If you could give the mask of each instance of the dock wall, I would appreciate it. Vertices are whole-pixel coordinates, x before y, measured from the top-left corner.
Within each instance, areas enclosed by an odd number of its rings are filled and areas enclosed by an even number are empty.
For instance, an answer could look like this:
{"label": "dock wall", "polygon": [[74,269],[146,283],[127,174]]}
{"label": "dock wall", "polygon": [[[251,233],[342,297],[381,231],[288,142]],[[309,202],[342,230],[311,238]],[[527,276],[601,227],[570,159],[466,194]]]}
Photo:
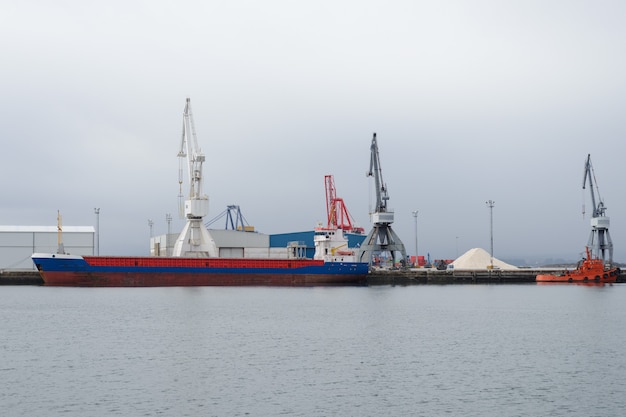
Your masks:
{"label": "dock wall", "polygon": [[[554,273],[555,269],[538,269],[500,270],[466,270],[444,271],[422,268],[421,269],[397,270],[378,269],[370,271],[367,278],[367,285],[409,285],[430,284],[434,285],[451,284],[506,284],[533,283],[537,274]],[[0,271],[0,285],[43,285],[43,281],[37,271],[24,270],[26,271]],[[618,278],[617,282],[626,282],[626,273]]]}
{"label": "dock wall", "polygon": [[40,275],[38,271],[28,270],[12,270],[8,271],[4,270],[0,270],[0,285],[43,285],[43,280]]}
{"label": "dock wall", "polygon": [[553,273],[554,269],[547,270],[543,269],[496,270],[476,269],[478,270],[440,270],[424,268],[419,269],[399,270],[372,270],[368,276],[368,285],[401,285],[424,284],[466,284],[489,283],[509,284],[520,283],[530,283],[535,282],[535,278],[537,274],[548,273]]}

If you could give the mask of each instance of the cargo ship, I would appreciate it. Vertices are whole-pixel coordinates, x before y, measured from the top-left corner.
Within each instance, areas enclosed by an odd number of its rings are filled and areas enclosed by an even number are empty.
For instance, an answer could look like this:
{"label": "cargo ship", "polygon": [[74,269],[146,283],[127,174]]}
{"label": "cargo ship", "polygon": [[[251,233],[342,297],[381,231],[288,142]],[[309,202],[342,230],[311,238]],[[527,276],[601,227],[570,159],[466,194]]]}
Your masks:
{"label": "cargo ship", "polygon": [[304,246],[299,242],[291,242],[286,249],[284,258],[268,258],[184,256],[159,257],[155,256],[134,257],[130,256],[87,256],[67,254],[60,243],[58,253],[34,253],[32,259],[45,284],[49,286],[120,287],[193,286],[305,286],[358,285],[365,284],[370,265],[365,262],[356,262],[353,252],[347,253],[336,249],[346,247],[349,242],[342,229],[324,229],[323,234],[317,228],[315,242],[316,252],[313,259],[304,257]]}
{"label": "cargo ship", "polygon": [[49,286],[120,287],[191,286],[308,286],[359,285],[364,284],[368,271],[368,264],[359,262],[329,262],[313,259],[268,259],[222,258],[148,257],[87,256],[63,254],[51,254],[35,253],[31,257],[45,284]]}

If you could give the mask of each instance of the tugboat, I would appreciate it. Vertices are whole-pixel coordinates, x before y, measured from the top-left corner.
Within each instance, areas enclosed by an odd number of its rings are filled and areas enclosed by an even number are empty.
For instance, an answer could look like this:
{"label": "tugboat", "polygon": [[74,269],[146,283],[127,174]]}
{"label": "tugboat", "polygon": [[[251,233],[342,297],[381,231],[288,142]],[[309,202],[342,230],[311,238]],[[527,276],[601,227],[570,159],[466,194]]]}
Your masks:
{"label": "tugboat", "polygon": [[536,282],[580,282],[603,283],[612,283],[616,281],[621,272],[617,267],[606,268],[602,259],[596,258],[592,258],[589,247],[586,247],[586,258],[582,259],[574,270],[566,270],[557,274],[541,274],[536,276]]}

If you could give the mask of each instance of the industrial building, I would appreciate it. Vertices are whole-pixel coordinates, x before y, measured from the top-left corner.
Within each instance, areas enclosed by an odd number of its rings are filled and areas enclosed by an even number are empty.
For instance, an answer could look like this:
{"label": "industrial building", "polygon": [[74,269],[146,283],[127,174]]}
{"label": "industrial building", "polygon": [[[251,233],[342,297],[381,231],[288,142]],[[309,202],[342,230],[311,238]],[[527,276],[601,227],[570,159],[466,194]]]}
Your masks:
{"label": "industrial building", "polygon": [[[268,235],[252,232],[248,232],[233,230],[221,230],[207,229],[209,238],[207,244],[214,248],[218,256],[224,258],[265,258],[270,257],[269,252],[270,244]],[[180,234],[165,234],[150,238],[150,256],[173,256],[175,244]]]}
{"label": "industrial building", "polygon": [[[219,257],[226,258],[286,258],[290,249],[298,251],[299,255],[308,258],[313,258],[315,253],[314,230],[299,232],[286,233],[269,235],[251,231],[247,231],[223,229],[208,229],[211,243],[217,250]],[[179,234],[166,234],[150,238],[150,256],[171,256],[173,251],[175,242]],[[352,248],[360,246],[366,235],[355,233],[346,233],[349,242],[348,246]]]}
{"label": "industrial building", "polygon": [[[59,235],[57,226],[0,226],[0,270],[28,270],[35,269],[31,256],[34,252],[55,253],[58,249]],[[65,252],[78,255],[94,255],[95,229],[91,226],[63,226],[62,241]]]}

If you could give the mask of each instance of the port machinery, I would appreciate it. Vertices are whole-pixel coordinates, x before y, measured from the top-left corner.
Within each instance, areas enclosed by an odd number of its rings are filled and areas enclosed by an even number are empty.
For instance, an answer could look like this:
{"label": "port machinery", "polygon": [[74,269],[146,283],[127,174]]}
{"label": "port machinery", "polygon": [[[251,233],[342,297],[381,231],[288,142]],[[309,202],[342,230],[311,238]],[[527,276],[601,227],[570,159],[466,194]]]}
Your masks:
{"label": "port machinery", "polygon": [[203,164],[206,158],[198,144],[190,101],[187,97],[183,115],[183,125],[180,149],[178,153],[179,161],[179,182],[180,190],[179,197],[182,203],[183,166],[186,162],[189,182],[189,194],[181,208],[181,213],[186,219],[186,223],[175,243],[172,255],[180,257],[217,257],[217,249],[211,241],[210,236],[202,219],[208,214],[209,202],[208,196],[203,191]]}
{"label": "port machinery", "polygon": [[364,228],[353,224],[353,219],[348,210],[343,199],[337,196],[333,175],[325,175],[326,206],[327,210],[327,228],[331,229],[340,229],[345,232],[359,234],[364,234]]}
{"label": "port machinery", "polygon": [[[594,170],[591,161],[590,154],[588,154],[585,164],[582,189],[585,189],[588,182],[589,185],[590,195],[593,208],[591,220],[591,230],[587,245],[591,252],[591,257],[600,259],[608,265],[612,265],[613,250],[613,246],[609,232],[610,218],[605,215],[606,208],[600,195]],[[585,214],[585,208],[583,203],[583,217]],[[595,193],[597,193],[597,202],[596,197]],[[594,193],[594,185],[596,190]]]}
{"label": "port machinery", "polygon": [[371,216],[373,227],[360,247],[357,257],[357,262],[367,262],[372,264],[373,256],[379,254],[387,252],[391,254],[392,259],[395,264],[397,254],[400,254],[400,261],[402,265],[406,265],[406,252],[404,244],[393,230],[391,226],[394,220],[394,212],[387,207],[387,203],[389,199],[387,187],[383,180],[376,134],[374,132],[370,149],[371,153],[370,166],[366,176],[374,178],[376,190],[376,205],[374,211]]}
{"label": "port machinery", "polygon": [[226,217],[225,226],[224,230],[228,230],[250,232],[254,232],[254,226],[250,225],[244,217],[242,213],[239,205],[227,205],[226,209],[212,219],[206,222],[205,225],[207,228],[212,225],[223,217]]}
{"label": "port machinery", "polygon": [[[561,272],[546,274],[539,274],[535,277],[537,282],[583,282],[608,283],[615,282],[621,273],[620,269],[612,264],[613,247],[609,232],[609,217],[605,216],[606,207],[601,199],[589,153],[585,163],[582,189],[585,189],[588,183],[593,207],[591,222],[591,231],[583,259],[579,261],[575,269],[571,270],[567,269]],[[583,202],[583,218],[585,214],[585,207]]]}

